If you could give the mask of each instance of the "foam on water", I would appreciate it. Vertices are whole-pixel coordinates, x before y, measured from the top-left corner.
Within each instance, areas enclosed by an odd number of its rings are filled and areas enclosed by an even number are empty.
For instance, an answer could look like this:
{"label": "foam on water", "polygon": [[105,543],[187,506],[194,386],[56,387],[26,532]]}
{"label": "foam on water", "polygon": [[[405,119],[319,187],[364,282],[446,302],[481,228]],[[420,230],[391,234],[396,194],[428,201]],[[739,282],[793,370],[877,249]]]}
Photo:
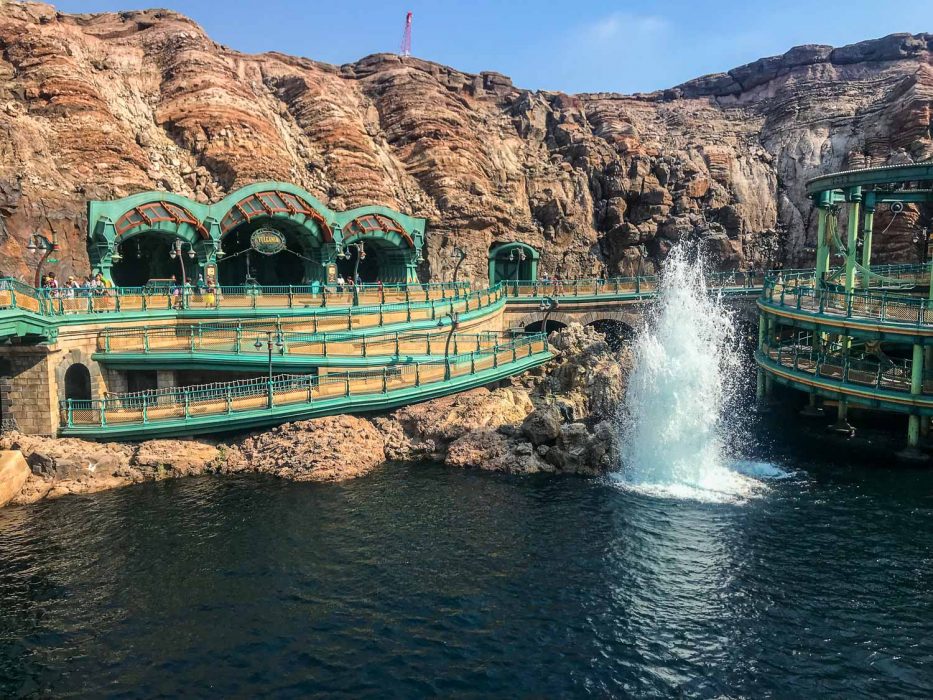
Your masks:
{"label": "foam on water", "polygon": [[768,463],[737,462],[739,446],[746,432],[742,428],[744,410],[739,400],[742,368],[732,316],[719,297],[707,293],[702,260],[692,261],[684,249],[675,248],[665,262],[657,306],[634,342],[635,363],[621,417],[622,468],[613,478],[622,486],[659,496],[721,502],[743,500],[765,488],[760,478],[775,478],[784,472]]}

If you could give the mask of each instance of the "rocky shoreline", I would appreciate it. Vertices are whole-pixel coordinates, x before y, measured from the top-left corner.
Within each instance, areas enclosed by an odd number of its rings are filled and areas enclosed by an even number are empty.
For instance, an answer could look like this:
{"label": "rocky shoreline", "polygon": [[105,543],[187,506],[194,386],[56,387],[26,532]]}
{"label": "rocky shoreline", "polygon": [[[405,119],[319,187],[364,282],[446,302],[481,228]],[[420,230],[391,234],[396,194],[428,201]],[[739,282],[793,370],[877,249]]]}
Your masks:
{"label": "rocky shoreline", "polygon": [[139,443],[99,443],[70,438],[45,438],[13,433],[0,437],[0,449],[21,452],[28,468],[14,474],[6,491],[0,487],[0,504],[28,504],[72,494],[92,493],[142,482],[202,474],[263,473],[290,480],[328,482],[362,477],[388,461],[439,461],[453,468],[472,468],[519,474],[541,473],[596,475],[609,471],[617,461],[614,423],[631,361],[626,351],[614,352],[602,335],[590,328],[575,324],[551,334],[550,341],[559,354],[550,364],[492,388],[486,387],[399,409],[387,415],[364,417],[344,415],[294,422],[226,441],[201,439],[148,441]]}

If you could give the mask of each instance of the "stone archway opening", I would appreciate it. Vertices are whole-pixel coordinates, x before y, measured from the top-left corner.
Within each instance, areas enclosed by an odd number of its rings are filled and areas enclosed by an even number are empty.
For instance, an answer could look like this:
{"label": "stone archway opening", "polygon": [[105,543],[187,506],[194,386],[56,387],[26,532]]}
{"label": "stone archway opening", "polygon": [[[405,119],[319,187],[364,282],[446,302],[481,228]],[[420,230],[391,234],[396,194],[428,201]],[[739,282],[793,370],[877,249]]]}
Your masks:
{"label": "stone archway opening", "polygon": [[64,382],[65,400],[70,399],[76,401],[90,401],[92,397],[91,384],[91,376],[88,367],[82,363],[74,363],[65,371]]}
{"label": "stone archway opening", "polygon": [[616,351],[631,342],[635,335],[635,329],[628,324],[622,321],[614,319],[599,319],[586,324],[605,337],[606,340],[612,350]]}
{"label": "stone archway opening", "polygon": [[[254,219],[234,228],[223,237],[221,245],[223,255],[218,262],[218,282],[224,286],[234,286],[246,284],[255,284],[270,286],[300,285],[310,280],[309,265],[312,249],[309,233],[301,227],[283,220],[272,220]],[[273,229],[283,235],[286,249],[273,254],[265,254],[252,249],[251,236],[259,228]]]}
{"label": "stone archway opening", "polygon": [[552,319],[547,320],[546,329],[544,326],[544,319],[527,324],[524,328],[525,332],[530,333],[537,333],[544,332],[549,334],[567,327],[566,323]]}
{"label": "stone archway opening", "polygon": [[114,285],[121,287],[141,287],[151,280],[169,280],[174,277],[180,281],[182,264],[184,264],[186,278],[194,281],[197,277],[199,266],[197,257],[192,258],[189,254],[190,247],[186,242],[180,257],[171,258],[171,250],[178,237],[168,234],[153,231],[135,234],[119,244],[120,259],[114,262],[110,272]]}

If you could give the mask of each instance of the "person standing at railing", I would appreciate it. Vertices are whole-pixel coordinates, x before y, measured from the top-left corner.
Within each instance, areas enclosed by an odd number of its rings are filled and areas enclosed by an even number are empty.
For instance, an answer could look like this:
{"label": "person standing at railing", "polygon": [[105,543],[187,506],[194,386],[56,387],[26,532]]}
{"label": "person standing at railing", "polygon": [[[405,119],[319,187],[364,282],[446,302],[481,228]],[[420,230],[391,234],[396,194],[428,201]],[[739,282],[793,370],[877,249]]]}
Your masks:
{"label": "person standing at railing", "polygon": [[48,293],[50,298],[58,298],[59,294],[59,284],[54,272],[50,272],[47,277],[48,283],[47,281]]}
{"label": "person standing at railing", "polygon": [[70,299],[74,299],[76,294],[76,290],[78,289],[78,285],[74,276],[69,276],[66,282],[65,287],[64,297]]}
{"label": "person standing at railing", "polygon": [[172,308],[177,310],[183,308],[182,291],[182,286],[178,283],[177,276],[173,275],[171,288],[172,302]]}
{"label": "person standing at railing", "polygon": [[216,286],[213,277],[209,276],[206,283],[206,292],[204,296],[205,305],[209,307],[214,307],[216,304]]}
{"label": "person standing at railing", "polygon": [[563,280],[561,276],[556,272],[553,279],[554,285],[554,294],[559,296],[563,294]]}

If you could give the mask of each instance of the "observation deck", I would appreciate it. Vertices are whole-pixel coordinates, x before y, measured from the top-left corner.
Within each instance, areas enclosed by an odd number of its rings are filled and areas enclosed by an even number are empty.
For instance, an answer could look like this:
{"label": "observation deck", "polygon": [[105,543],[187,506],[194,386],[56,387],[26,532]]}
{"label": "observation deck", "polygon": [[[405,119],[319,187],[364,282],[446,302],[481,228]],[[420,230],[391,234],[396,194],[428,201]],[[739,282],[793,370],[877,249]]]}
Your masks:
{"label": "observation deck", "polygon": [[[806,393],[810,399],[805,414],[817,414],[820,401],[828,398],[836,403],[838,431],[849,432],[848,409],[851,404],[869,410],[908,414],[908,453],[918,457],[921,438],[928,433],[933,409],[933,270],[927,229],[917,228],[913,236],[918,261],[914,264],[872,266],[873,238],[885,234],[899,216],[908,224],[916,221],[920,205],[933,202],[933,162],[846,171],[813,178],[806,185],[817,214],[816,266],[812,271],[769,274],[757,304],[760,313],[758,361],[758,395],[763,400],[770,395],[774,381]],[[879,234],[875,229],[876,215],[884,226]],[[842,258],[842,265],[831,266],[833,257]]]}

